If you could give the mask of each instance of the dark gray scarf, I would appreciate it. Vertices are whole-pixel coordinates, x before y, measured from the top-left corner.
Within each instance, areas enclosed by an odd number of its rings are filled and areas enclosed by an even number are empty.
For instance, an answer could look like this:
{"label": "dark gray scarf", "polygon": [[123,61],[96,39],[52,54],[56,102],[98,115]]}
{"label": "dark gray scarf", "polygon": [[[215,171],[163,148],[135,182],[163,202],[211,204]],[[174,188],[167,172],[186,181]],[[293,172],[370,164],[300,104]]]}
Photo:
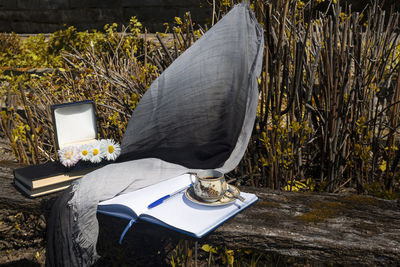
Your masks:
{"label": "dark gray scarf", "polygon": [[97,205],[100,201],[162,181],[193,170],[214,168],[226,173],[235,168],[243,156],[250,138],[255,119],[258,101],[257,77],[260,76],[264,44],[262,27],[258,23],[247,2],[236,6],[222,19],[178,58],[156,79],[135,108],[122,142],[121,163],[111,164],[88,174],[76,182],[60,196],[54,205],[48,224],[47,254],[46,265],[51,266],[85,266],[93,264],[97,260],[96,245],[98,234],[98,223],[96,217]]}

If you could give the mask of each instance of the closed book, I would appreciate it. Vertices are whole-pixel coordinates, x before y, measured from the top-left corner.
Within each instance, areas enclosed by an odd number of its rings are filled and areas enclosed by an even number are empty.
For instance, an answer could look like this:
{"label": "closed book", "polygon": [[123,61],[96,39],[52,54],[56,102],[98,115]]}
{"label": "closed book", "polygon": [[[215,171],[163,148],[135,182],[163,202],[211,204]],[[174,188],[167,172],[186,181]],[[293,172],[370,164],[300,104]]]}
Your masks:
{"label": "closed book", "polygon": [[[191,182],[189,174],[185,174],[129,193],[128,193],[100,202],[98,206],[98,212],[104,214],[129,220],[128,225],[121,235],[120,243],[124,235],[132,224],[138,219],[159,225],[188,235],[193,237],[200,238],[207,234],[226,221],[256,202],[258,199],[256,195],[240,191],[240,195],[245,198],[244,202],[235,199],[229,204],[217,206],[203,205],[192,201],[187,197],[187,193],[190,189]],[[186,188],[177,194],[172,194],[169,199],[156,206],[149,208],[150,205],[164,196],[183,188]]]}
{"label": "closed book", "polygon": [[14,179],[26,187],[30,189],[35,189],[51,185],[74,180],[77,179],[99,167],[98,165],[88,164],[79,164],[73,168],[69,169],[65,167],[58,162],[49,162],[44,164],[28,166],[14,170]]}
{"label": "closed book", "polygon": [[65,189],[69,187],[71,184],[73,180],[66,181],[56,184],[52,184],[47,186],[41,187],[34,189],[29,188],[24,185],[17,180],[14,180],[14,185],[23,192],[27,196],[32,198],[37,197],[48,194],[57,192]]}

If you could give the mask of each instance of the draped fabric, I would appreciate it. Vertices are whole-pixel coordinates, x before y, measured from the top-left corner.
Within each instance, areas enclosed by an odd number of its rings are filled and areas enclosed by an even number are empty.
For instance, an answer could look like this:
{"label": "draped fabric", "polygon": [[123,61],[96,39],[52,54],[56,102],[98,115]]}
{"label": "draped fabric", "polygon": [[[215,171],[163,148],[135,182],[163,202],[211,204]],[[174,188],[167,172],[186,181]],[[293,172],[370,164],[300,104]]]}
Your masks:
{"label": "draped fabric", "polygon": [[242,158],[250,138],[257,110],[258,97],[257,78],[261,71],[263,47],[263,32],[247,2],[235,6],[235,7],[179,57],[154,81],[135,109],[128,125],[121,145],[122,149],[120,162],[108,165],[86,175],[77,181],[59,197],[53,207],[48,225],[47,253],[46,264],[50,266],[85,266],[93,264],[97,260],[96,245],[98,234],[98,223],[96,217],[97,206],[99,202],[188,172],[203,169],[217,169],[225,173],[234,169]]}

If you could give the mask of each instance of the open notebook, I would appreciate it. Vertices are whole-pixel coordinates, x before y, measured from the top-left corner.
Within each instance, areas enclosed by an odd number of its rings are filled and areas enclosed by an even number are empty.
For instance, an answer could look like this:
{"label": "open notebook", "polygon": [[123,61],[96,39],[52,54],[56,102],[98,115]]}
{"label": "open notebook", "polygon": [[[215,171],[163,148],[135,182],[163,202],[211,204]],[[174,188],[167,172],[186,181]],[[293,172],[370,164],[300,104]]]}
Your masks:
{"label": "open notebook", "polygon": [[146,187],[133,192],[121,195],[99,203],[97,212],[129,220],[129,224],[125,229],[121,236],[120,243],[129,228],[137,219],[141,219],[153,223],[181,232],[194,237],[200,238],[208,233],[230,218],[243,210],[258,200],[257,196],[253,194],[242,192],[239,194],[247,200],[243,202],[236,200],[229,204],[220,206],[207,206],[195,203],[187,198],[184,190],[180,193],[175,195],[158,206],[149,209],[148,205],[160,198],[191,184],[190,175],[186,174]]}

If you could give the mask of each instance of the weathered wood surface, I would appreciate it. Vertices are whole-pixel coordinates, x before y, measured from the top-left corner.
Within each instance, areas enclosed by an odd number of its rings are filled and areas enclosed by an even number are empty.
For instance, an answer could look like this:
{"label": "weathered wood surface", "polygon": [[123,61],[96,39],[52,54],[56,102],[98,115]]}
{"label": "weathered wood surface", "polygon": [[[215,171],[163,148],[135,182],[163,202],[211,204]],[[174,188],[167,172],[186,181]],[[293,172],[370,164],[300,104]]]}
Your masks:
{"label": "weathered wood surface", "polygon": [[[259,198],[259,202],[224,224],[199,242],[204,243],[227,246],[231,248],[248,248],[260,251],[276,252],[280,254],[310,259],[317,262],[328,262],[349,265],[370,265],[393,266],[400,263],[400,202],[383,200],[365,196],[309,193],[292,193],[242,187],[243,191],[256,193]],[[0,263],[15,262],[22,264],[43,264],[45,252],[45,238],[46,217],[57,194],[35,199],[24,198],[12,185],[12,170],[18,164],[2,162],[0,168]],[[100,263],[115,262],[116,258],[118,263],[138,262],[141,258],[144,262],[150,258],[158,257],[158,263],[165,263],[162,258],[169,243],[186,237],[182,235],[148,223],[138,223],[132,227],[121,246],[117,243],[119,235],[125,226],[126,221],[106,216],[99,216],[100,234],[98,245],[100,254],[104,256]]]}
{"label": "weathered wood surface", "polygon": [[387,201],[365,196],[353,195],[290,193],[247,188],[241,188],[245,191],[256,193],[260,200],[255,206],[240,214],[233,220],[216,230],[214,234],[208,237],[210,243],[217,244],[233,244],[237,247],[249,247],[262,251],[274,251],[280,254],[309,258],[314,260],[337,263],[347,265],[380,265],[384,266],[400,264],[400,201]]}

